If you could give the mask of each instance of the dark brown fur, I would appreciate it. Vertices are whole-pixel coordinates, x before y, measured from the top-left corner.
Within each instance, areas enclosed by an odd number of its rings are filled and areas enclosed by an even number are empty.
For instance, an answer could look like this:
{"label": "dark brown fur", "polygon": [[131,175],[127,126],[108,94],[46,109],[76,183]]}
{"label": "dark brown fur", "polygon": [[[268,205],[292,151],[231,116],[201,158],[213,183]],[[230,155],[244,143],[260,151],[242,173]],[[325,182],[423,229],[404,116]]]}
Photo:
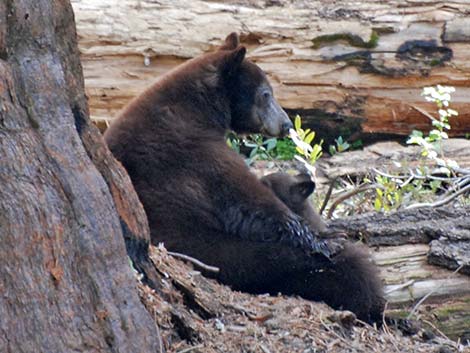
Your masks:
{"label": "dark brown fur", "polygon": [[260,179],[262,183],[269,187],[275,194],[287,207],[306,221],[309,225],[311,229],[321,232],[325,232],[327,229],[327,225],[320,216],[313,208],[308,198],[315,191],[315,184],[308,173],[302,173],[295,176],[282,172],[277,172],[265,176]]}
{"label": "dark brown fur", "polygon": [[[324,273],[319,273],[308,278],[300,276],[287,280],[287,286],[291,285],[293,293],[299,294],[308,299],[323,300],[334,308],[345,309],[355,312],[358,317],[369,322],[381,322],[384,305],[382,283],[379,276],[377,268],[372,261],[366,247],[345,243],[344,249],[332,258],[332,263],[325,263]],[[315,184],[311,179],[310,175],[304,173],[294,176],[279,171],[263,177],[261,181],[272,190],[281,201],[294,212],[306,220],[311,228],[322,231],[326,231],[326,224],[315,211],[309,202],[308,198],[315,189]]]}
{"label": "dark brown fur", "polygon": [[328,245],[317,239],[314,233],[247,169],[243,159],[226,146],[224,134],[229,128],[239,132],[263,132],[273,135],[284,134],[292,125],[272,95],[272,90],[262,70],[244,58],[245,48],[238,45],[238,36],[231,34],[220,50],[191,60],[167,74],[129,104],[105,134],[105,139],[114,155],[126,168],[147,213],[153,244],[163,242],[168,249],[195,257],[206,263],[220,268],[219,280],[237,289],[254,293],[271,292],[295,293],[284,285],[285,279],[303,274],[308,275],[325,264],[330,264]]}

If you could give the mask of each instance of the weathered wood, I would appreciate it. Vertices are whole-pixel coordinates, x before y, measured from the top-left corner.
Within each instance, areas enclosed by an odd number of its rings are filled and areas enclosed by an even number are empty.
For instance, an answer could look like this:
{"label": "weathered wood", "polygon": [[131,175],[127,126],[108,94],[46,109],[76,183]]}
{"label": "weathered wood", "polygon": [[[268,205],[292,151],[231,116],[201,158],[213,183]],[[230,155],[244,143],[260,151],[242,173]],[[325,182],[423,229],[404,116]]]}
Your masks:
{"label": "weathered wood", "polygon": [[388,247],[381,247],[372,252],[375,261],[381,270],[381,275],[386,285],[385,290],[386,298],[390,304],[411,303],[429,294],[430,301],[436,301],[440,299],[442,303],[447,297],[470,297],[470,277],[458,273],[454,274],[452,272],[428,264],[427,257],[429,250],[429,245],[425,244],[418,244],[416,245],[407,245]]}
{"label": "weathered wood", "polygon": [[[77,46],[72,8],[67,0],[18,0],[0,3],[0,236],[0,352],[157,352],[159,348],[158,335],[154,322],[139,300],[136,289],[136,280],[129,263],[123,238],[123,228],[129,240],[134,237],[137,244],[148,243],[148,225],[128,178],[106,150],[95,128],[90,127]],[[107,184],[100,171],[106,176]]]}
{"label": "weathered wood", "polygon": [[[439,242],[432,245],[442,251],[435,250],[431,252],[433,258],[441,258],[441,264],[451,269],[455,269],[461,266],[460,272],[470,274],[470,252],[466,251],[470,242],[470,207],[442,207],[440,208],[425,208],[399,211],[391,214],[382,214],[378,213],[361,215],[356,217],[334,220],[328,223],[332,232],[342,232],[353,238],[362,239],[370,246],[414,244],[429,244],[433,239]],[[448,261],[450,249],[441,248],[443,243],[447,247],[455,247],[461,250],[454,250],[452,261]],[[438,263],[437,259],[432,262]]]}
{"label": "weathered wood", "polygon": [[314,130],[329,141],[336,136],[359,138],[370,134],[407,135],[412,129],[427,130],[431,122],[415,106],[432,113],[436,108],[430,103],[426,103],[420,95],[422,87],[439,84],[453,85],[457,88],[452,105],[461,114],[453,123],[451,134],[460,136],[469,132],[470,118],[470,64],[470,20],[465,16],[470,10],[470,3],[463,1],[418,1],[400,0],[384,2],[368,1],[291,1],[283,0],[272,2],[261,0],[231,1],[197,1],[171,0],[156,1],[107,0],[98,2],[91,0],[72,0],[77,17],[80,45],[92,115],[96,120],[114,118],[118,110],[153,81],[156,77],[189,58],[212,49],[230,32],[237,31],[242,34],[242,43],[249,48],[249,57],[267,71],[281,104],[293,114],[300,113]]}
{"label": "weathered wood", "polygon": [[[363,177],[375,169],[394,175],[403,173],[404,168],[415,168],[423,164],[423,160],[420,146],[404,146],[396,142],[390,141],[385,142],[381,142],[368,146],[361,150],[339,153],[327,158],[321,158],[316,164],[318,178],[317,183],[323,184],[328,187],[330,182],[337,177],[351,176],[352,177]],[[442,144],[444,155],[458,163],[461,168],[470,169],[470,140],[453,138],[455,139],[444,140]]]}
{"label": "weathered wood", "polygon": [[[455,300],[460,300],[464,312],[470,310],[470,235],[470,209],[466,207],[444,207],[435,209],[428,208],[400,211],[389,214],[369,214],[330,221],[329,226],[331,231],[345,233],[350,237],[360,239],[373,248],[373,258],[380,267],[385,286],[386,298],[391,307],[403,307],[409,310],[420,300],[425,297],[426,305],[430,303],[439,304],[434,307],[442,313],[448,310],[453,310]],[[446,323],[441,325],[441,321],[435,319],[435,324],[453,338],[462,337],[468,334],[468,330],[462,329],[468,322],[468,315],[463,314],[441,319]],[[432,264],[457,271],[457,273],[434,266]],[[429,319],[428,315],[422,314]]]}

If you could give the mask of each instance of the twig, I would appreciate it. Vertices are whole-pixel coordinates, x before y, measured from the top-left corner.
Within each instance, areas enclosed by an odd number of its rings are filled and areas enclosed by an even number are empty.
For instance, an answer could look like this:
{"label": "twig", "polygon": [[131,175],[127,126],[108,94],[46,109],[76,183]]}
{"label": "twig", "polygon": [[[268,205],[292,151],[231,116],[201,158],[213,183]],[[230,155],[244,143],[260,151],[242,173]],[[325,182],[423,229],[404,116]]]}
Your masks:
{"label": "twig", "polygon": [[410,281],[404,283],[400,285],[385,292],[385,294],[389,294],[396,291],[406,288],[414,284],[415,281],[414,280],[410,280]]}
{"label": "twig", "polygon": [[161,336],[161,333],[159,328],[159,324],[156,317],[157,312],[155,309],[154,314],[154,320],[156,328],[159,344],[159,353],[163,353],[163,340]]}
{"label": "twig", "polygon": [[464,176],[470,176],[470,169],[468,169],[457,167],[452,167],[452,169],[458,173],[464,174]]}
{"label": "twig", "polygon": [[187,255],[175,252],[172,252],[168,251],[167,253],[172,256],[176,258],[178,258],[190,262],[198,267],[210,272],[219,273],[220,269],[217,267],[211,266],[204,263],[199,260],[196,259]]}
{"label": "twig", "polygon": [[409,169],[410,173],[410,175],[394,175],[383,172],[375,168],[372,168],[372,171],[382,176],[394,179],[408,179],[399,186],[404,186],[409,183],[412,179],[419,179],[423,180],[428,179],[448,182],[465,179],[468,176],[452,177],[439,177],[431,175],[418,175],[414,173],[411,169]]}
{"label": "twig", "polygon": [[457,177],[439,177],[431,175],[418,175],[413,172],[412,169],[409,169],[410,173],[414,178],[419,179],[425,180],[426,179],[436,180],[440,181],[449,182],[457,180],[461,180],[461,179],[465,178],[465,176]]}
{"label": "twig", "polygon": [[399,175],[392,175],[379,170],[375,168],[372,168],[371,170],[376,173],[385,177],[396,179],[406,179],[409,177],[404,175],[403,176]]}
{"label": "twig", "polygon": [[328,202],[330,198],[335,184],[338,178],[339,177],[335,177],[330,184],[330,185],[324,199],[321,207],[319,211],[319,215],[321,216],[326,207]]}
{"label": "twig", "polygon": [[447,344],[452,343],[454,343],[451,339],[440,330],[431,322],[423,319],[422,321],[427,324],[429,325],[444,338],[448,341]]}
{"label": "twig", "polygon": [[373,190],[378,188],[383,189],[383,186],[379,184],[363,184],[358,187],[350,191],[345,193],[337,198],[333,203],[328,211],[327,218],[331,219],[333,213],[336,208],[339,204],[355,195],[368,190]]}
{"label": "twig", "polygon": [[468,184],[468,185],[456,192],[445,198],[432,203],[419,203],[407,206],[405,209],[413,209],[423,207],[438,207],[446,204],[462,194],[467,193],[465,192],[470,191],[470,184]]}
{"label": "twig", "polygon": [[383,330],[387,335],[389,338],[389,340],[394,347],[397,352],[399,353],[401,352],[398,348],[395,342],[396,338],[396,337],[390,330],[387,324],[386,319],[385,312],[387,311],[388,307],[388,301],[386,301],[384,307],[382,314]]}
{"label": "twig", "polygon": [[385,301],[384,307],[382,313],[382,317],[383,327],[384,331],[388,334],[390,333],[388,326],[386,322],[386,318],[385,313],[387,311],[388,307],[388,301]]}
{"label": "twig", "polygon": [[176,352],[179,353],[185,353],[201,348],[205,347],[204,346],[203,344],[201,344],[191,347],[189,347],[180,351]]}
{"label": "twig", "polygon": [[[412,309],[407,317],[407,319],[409,319],[414,315],[417,310],[425,300],[429,298],[432,294],[442,287],[442,285],[440,286],[438,286],[433,289],[419,300],[418,302]],[[463,264],[459,266],[451,275],[454,275],[460,271],[460,269],[465,265]]]}
{"label": "twig", "polygon": [[466,177],[468,176],[465,177],[452,185],[447,192],[444,193],[443,198],[448,196],[452,194],[454,191],[458,190],[463,187],[470,183],[470,177]]}

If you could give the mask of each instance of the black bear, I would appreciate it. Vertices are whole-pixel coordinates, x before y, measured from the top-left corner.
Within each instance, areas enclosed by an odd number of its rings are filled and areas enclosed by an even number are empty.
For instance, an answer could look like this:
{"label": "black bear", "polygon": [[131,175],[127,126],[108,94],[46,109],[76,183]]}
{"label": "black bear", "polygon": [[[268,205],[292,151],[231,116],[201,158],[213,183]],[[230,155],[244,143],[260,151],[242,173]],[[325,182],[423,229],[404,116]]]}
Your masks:
{"label": "black bear", "polygon": [[[370,322],[381,323],[384,304],[382,285],[377,268],[370,258],[366,248],[355,244],[345,243],[343,250],[331,258],[331,263],[323,268],[325,275],[319,276],[317,283],[311,279],[292,277],[286,280],[285,286],[308,299],[318,300],[322,299],[332,307],[337,308],[347,309],[356,313],[358,317]],[[328,228],[320,215],[314,210],[308,199],[315,189],[315,184],[308,173],[301,173],[295,176],[282,172],[277,172],[265,176],[260,179],[262,183],[269,187],[283,203],[295,213],[307,221],[311,229],[325,232]]]}
{"label": "black bear", "polygon": [[[128,105],[105,133],[105,139],[111,151],[127,170],[147,214],[154,244],[163,242],[169,250],[186,254],[221,269],[216,278],[236,289],[254,293],[303,293],[303,288],[285,288],[285,279],[294,276],[308,276],[319,268],[333,264],[329,258],[331,246],[317,237],[300,218],[287,207],[249,171],[242,158],[228,147],[225,140],[225,133],[229,130],[245,133],[260,132],[273,136],[284,135],[293,125],[273,96],[273,92],[264,72],[257,66],[245,58],[246,49],[240,45],[237,34],[230,34],[220,49],[188,61],[165,75]],[[338,290],[350,292],[337,283]]]}
{"label": "black bear", "polygon": [[265,176],[260,179],[262,183],[269,187],[284,204],[308,223],[311,229],[321,232],[325,232],[327,228],[326,224],[320,216],[314,209],[308,199],[315,189],[315,184],[311,177],[308,173],[301,173],[294,176],[284,172],[277,172]]}

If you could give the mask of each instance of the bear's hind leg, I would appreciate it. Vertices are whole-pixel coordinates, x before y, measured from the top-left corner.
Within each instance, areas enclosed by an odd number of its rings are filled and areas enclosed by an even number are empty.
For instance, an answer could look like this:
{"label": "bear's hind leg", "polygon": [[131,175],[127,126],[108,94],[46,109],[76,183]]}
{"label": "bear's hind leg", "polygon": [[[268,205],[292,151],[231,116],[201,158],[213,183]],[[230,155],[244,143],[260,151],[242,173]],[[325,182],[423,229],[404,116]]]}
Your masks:
{"label": "bear's hind leg", "polygon": [[285,285],[289,288],[291,292],[299,294],[306,299],[318,301],[323,301],[334,309],[352,311],[360,320],[370,323],[381,324],[385,301],[383,297],[382,284],[375,264],[371,261],[368,253],[359,246],[346,243],[344,249],[332,258],[331,263],[311,258],[312,268],[308,273],[298,274],[293,277],[293,281],[287,281]]}

